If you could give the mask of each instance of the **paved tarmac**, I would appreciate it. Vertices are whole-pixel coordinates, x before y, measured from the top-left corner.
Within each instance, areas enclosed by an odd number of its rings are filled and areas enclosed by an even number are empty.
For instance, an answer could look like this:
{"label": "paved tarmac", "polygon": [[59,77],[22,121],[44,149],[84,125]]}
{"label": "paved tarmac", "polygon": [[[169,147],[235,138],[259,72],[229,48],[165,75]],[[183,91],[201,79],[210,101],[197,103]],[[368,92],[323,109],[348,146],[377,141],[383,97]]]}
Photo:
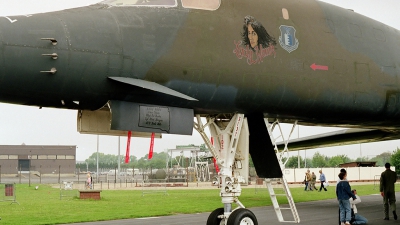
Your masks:
{"label": "paved tarmac", "polygon": [[[329,200],[317,201],[296,204],[301,220],[300,224],[315,225],[334,225],[338,224],[338,202],[334,199]],[[183,214],[171,216],[143,218],[139,219],[131,219],[82,223],[75,223],[75,225],[155,225],[205,225],[208,217],[210,213],[199,213],[197,214]],[[383,225],[400,224],[400,219],[396,222],[390,214],[390,221],[383,221],[383,212],[382,197],[379,195],[371,195],[369,196],[360,196],[362,202],[357,205],[359,213],[369,220],[368,224],[373,225]],[[271,205],[267,207],[263,207],[249,208],[256,216],[259,224],[280,224]],[[292,219],[290,212],[288,217],[283,217],[286,219]],[[397,193],[397,199],[400,199],[400,193]]]}

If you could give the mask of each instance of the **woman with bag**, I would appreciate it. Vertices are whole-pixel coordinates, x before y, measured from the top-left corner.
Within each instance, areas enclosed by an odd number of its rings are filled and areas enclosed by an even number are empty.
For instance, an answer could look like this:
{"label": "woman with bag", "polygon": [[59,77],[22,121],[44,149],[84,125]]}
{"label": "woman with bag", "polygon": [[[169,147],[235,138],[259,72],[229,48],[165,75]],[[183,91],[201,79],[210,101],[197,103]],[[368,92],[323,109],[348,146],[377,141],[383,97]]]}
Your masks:
{"label": "woman with bag", "polygon": [[325,186],[324,188],[324,183],[326,182],[327,184],[325,176],[322,172],[322,170],[319,170],[320,176],[319,181],[320,179],[321,185],[321,186],[319,190],[320,193],[322,189],[323,188],[326,192],[327,190]]}

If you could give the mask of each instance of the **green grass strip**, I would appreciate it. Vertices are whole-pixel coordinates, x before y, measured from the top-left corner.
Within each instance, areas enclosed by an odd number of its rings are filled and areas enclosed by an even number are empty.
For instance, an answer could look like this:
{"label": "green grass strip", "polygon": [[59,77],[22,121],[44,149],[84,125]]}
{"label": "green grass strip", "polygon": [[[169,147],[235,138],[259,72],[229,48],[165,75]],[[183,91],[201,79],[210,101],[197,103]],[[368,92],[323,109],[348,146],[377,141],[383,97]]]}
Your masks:
{"label": "green grass strip", "polygon": [[[101,200],[82,199],[70,197],[64,197],[60,201],[60,190],[47,185],[40,184],[38,191],[34,188],[37,184],[29,186],[26,184],[16,184],[17,201],[21,204],[10,204],[10,202],[0,202],[0,215],[1,219],[0,224],[20,224],[54,224],[84,222],[146,217],[160,216],[206,212],[210,212],[217,208],[222,207],[221,199],[219,196],[219,189],[180,189],[168,188],[168,196],[161,193],[146,194],[142,197],[142,190],[103,190],[101,193]],[[267,189],[243,188],[242,194],[239,200],[247,207],[267,206],[272,204]],[[296,202],[304,202],[331,199],[335,198],[335,186],[328,187],[328,191],[316,192],[318,191],[308,192],[304,191],[303,188],[291,188],[292,194]],[[380,193],[378,189],[374,190],[374,185],[357,185],[352,187],[357,189],[359,195],[367,195]],[[285,197],[281,197],[280,203],[287,202]]]}

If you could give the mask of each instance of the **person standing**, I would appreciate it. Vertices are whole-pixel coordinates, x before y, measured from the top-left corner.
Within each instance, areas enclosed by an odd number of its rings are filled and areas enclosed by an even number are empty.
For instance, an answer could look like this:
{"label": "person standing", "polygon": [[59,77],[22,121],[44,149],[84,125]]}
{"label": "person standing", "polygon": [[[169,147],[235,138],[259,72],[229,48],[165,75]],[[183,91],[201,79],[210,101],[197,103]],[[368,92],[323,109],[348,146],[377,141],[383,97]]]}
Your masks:
{"label": "person standing", "polygon": [[355,189],[351,191],[356,197],[356,199],[354,201],[351,197],[349,200],[351,205],[351,209],[352,209],[354,213],[354,217],[352,216],[351,224],[367,224],[368,222],[368,220],[364,217],[359,214],[358,215],[358,211],[356,205],[357,204],[361,202],[361,200],[357,194],[357,192]]}
{"label": "person standing", "polygon": [[396,207],[395,189],[395,185],[394,185],[397,179],[397,176],[395,172],[390,169],[390,163],[386,163],[385,166],[386,170],[385,171],[381,173],[380,182],[380,188],[381,196],[383,197],[384,209],[384,216],[385,214],[384,220],[389,220],[389,203],[393,214],[394,219],[397,220]]}
{"label": "person standing", "polygon": [[347,175],[342,172],[338,175],[341,181],[337,184],[336,193],[337,198],[339,203],[340,215],[340,219],[341,225],[350,225],[351,215],[351,208],[349,198],[352,198],[353,200],[357,199],[355,195],[351,192],[351,188],[348,181],[346,179]]}
{"label": "person standing", "polygon": [[311,177],[311,181],[310,190],[315,190],[313,189],[318,190],[315,186],[316,182],[316,176],[314,172],[312,172]]}
{"label": "person standing", "polygon": [[[341,170],[340,168],[340,173],[344,173],[346,176],[345,180],[347,180],[347,171],[346,170],[342,168]],[[338,183],[342,180],[338,177],[336,185],[335,190],[337,190],[338,184]],[[340,207],[339,209],[339,222],[340,220]]]}
{"label": "person standing", "polygon": [[86,188],[88,189],[92,189],[92,181],[90,173],[90,171],[87,175]]}
{"label": "person standing", "polygon": [[[346,178],[347,176],[347,171],[345,169],[341,169],[340,172],[341,173],[345,173],[346,174]],[[337,183],[337,184],[341,181],[340,178],[338,178]],[[347,177],[346,179],[347,181]]]}
{"label": "person standing", "polygon": [[328,190],[324,187],[324,183],[326,180],[325,176],[322,172],[322,170],[319,170],[320,176],[319,181],[320,179],[321,185],[321,186],[319,190],[320,193],[323,188],[326,192]]}
{"label": "person standing", "polygon": [[305,175],[305,189],[303,190],[307,191],[311,188],[309,187],[311,184],[311,177],[310,170],[307,170],[306,174]]}
{"label": "person standing", "polygon": [[[346,175],[346,181],[347,179],[347,171],[346,170],[342,168],[340,171],[340,173],[345,173]],[[336,188],[337,186],[337,184],[341,181],[339,177],[336,184]]]}
{"label": "person standing", "polygon": [[94,185],[93,181],[93,177],[91,173],[90,174],[90,189],[93,189],[93,185]]}
{"label": "person standing", "polygon": [[305,173],[304,182],[305,186],[304,191],[307,191],[308,186],[307,177],[307,172]]}

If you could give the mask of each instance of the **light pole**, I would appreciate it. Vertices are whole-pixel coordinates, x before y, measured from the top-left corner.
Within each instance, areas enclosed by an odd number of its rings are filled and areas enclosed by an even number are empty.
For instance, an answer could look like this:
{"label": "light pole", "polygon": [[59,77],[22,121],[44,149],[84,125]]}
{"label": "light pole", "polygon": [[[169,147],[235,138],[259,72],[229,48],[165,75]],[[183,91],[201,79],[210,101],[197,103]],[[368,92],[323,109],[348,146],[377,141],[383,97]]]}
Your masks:
{"label": "light pole", "polygon": [[[96,158],[94,159],[96,164],[97,166],[97,161],[98,161]],[[96,180],[97,178],[97,172],[99,171],[96,171]],[[91,172],[91,176],[94,176],[92,174]]]}
{"label": "light pole", "polygon": [[120,136],[118,136],[118,168],[119,174],[118,172],[118,177],[119,179],[119,175],[121,171],[120,168],[121,161],[120,150]]}
{"label": "light pole", "polygon": [[96,179],[98,180],[99,165],[99,135],[97,135],[97,153],[96,168]]}
{"label": "light pole", "polygon": [[307,149],[306,151],[305,149],[305,168],[307,168],[306,154]]}
{"label": "light pole", "polygon": [[[298,168],[300,168],[300,151],[298,151]],[[299,125],[297,125],[298,127],[298,139],[299,137]]]}

